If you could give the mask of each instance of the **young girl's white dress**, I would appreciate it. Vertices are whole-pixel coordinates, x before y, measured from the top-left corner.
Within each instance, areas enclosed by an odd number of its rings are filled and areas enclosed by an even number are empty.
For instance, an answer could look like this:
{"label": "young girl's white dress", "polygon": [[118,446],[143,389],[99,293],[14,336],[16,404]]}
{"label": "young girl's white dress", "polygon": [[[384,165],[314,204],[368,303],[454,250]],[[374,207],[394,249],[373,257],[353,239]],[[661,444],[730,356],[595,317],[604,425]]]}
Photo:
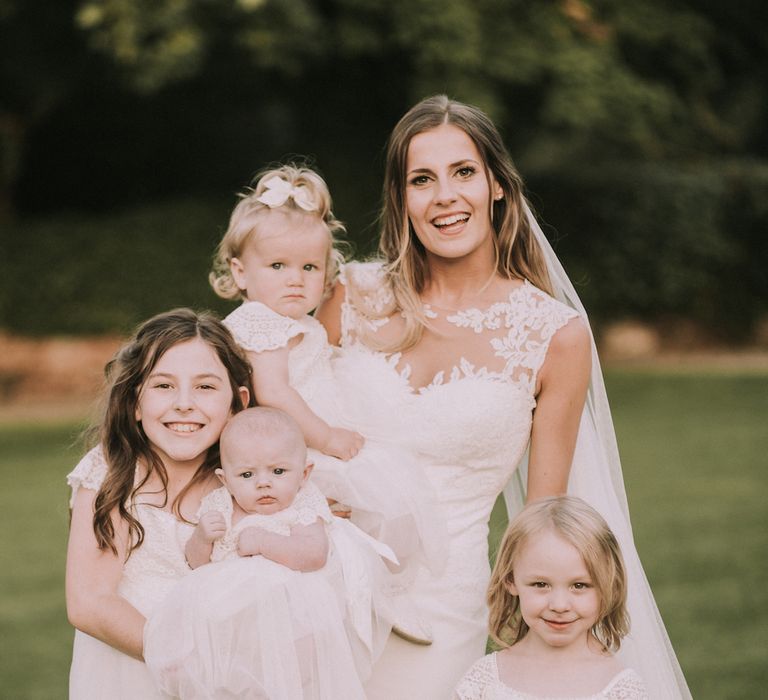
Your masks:
{"label": "young girl's white dress", "polygon": [[518,691],[502,682],[499,678],[496,653],[492,653],[477,661],[467,672],[456,688],[455,694],[456,700],[649,700],[645,685],[639,675],[633,669],[625,669],[616,674],[600,692],[587,696],[537,696]]}
{"label": "young girl's white dress", "polygon": [[379,431],[376,422],[369,421],[366,414],[381,411],[375,395],[364,396],[365,411],[360,411],[362,389],[356,381],[348,382],[339,372],[324,327],[310,315],[297,320],[278,314],[260,302],[250,301],[243,304],[225,318],[224,322],[241,348],[258,353],[287,347],[292,338],[300,337],[300,342],[288,351],[289,385],[298,392],[313,412],[332,426],[358,431],[367,439],[360,453],[350,460],[343,461],[310,449],[310,458],[314,463],[313,480],[327,497],[351,507],[353,523],[375,538],[391,547],[400,562],[398,584],[405,587],[421,563],[433,570],[441,570],[445,554],[444,529],[438,517],[430,485],[419,463],[409,451],[400,449],[390,438],[389,430]]}
{"label": "young girl's white dress", "polygon": [[[165,510],[136,502],[128,507],[144,528],[144,543],[134,550],[124,565],[118,592],[144,616],[149,616],[178,581],[190,572],[184,557],[184,545],[194,529],[191,525],[180,521]],[[98,698],[109,698],[113,700],[152,700],[164,697],[155,686],[145,664],[76,629],[70,675],[69,696],[70,700],[94,700]],[[93,448],[66,478],[72,490],[72,504],[78,489],[83,488],[98,491],[106,475],[107,466],[100,448]]]}
{"label": "young girl's white dress", "polygon": [[[233,500],[225,488],[216,489],[204,498],[197,516],[212,510],[222,513],[228,526],[225,536],[214,543],[210,564],[199,567],[176,586],[147,622],[144,635],[144,657],[158,685],[170,696],[199,700],[207,698],[282,698],[300,700],[327,700],[364,698],[360,677],[369,675],[372,661],[381,651],[391,628],[391,618],[380,586],[386,574],[380,554],[392,554],[353,525],[332,515],[321,492],[309,481],[300,490],[291,506],[272,515],[248,515],[232,526]],[[298,572],[260,556],[238,557],[236,540],[243,529],[254,526],[281,535],[289,536],[292,526],[313,524],[319,519],[324,523],[330,544],[327,564],[317,572]]]}

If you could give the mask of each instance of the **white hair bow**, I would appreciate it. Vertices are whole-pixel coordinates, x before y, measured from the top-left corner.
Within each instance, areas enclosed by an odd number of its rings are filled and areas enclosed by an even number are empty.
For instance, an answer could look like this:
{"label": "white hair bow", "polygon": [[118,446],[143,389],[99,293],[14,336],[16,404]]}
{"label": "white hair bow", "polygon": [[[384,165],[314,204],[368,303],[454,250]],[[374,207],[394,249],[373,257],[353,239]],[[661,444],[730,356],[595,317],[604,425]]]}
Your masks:
{"label": "white hair bow", "polygon": [[317,208],[309,189],[303,185],[293,186],[288,182],[278,176],[273,176],[264,183],[264,190],[257,200],[271,208],[283,206],[289,198],[293,198],[294,202],[302,209],[309,212],[317,210]]}

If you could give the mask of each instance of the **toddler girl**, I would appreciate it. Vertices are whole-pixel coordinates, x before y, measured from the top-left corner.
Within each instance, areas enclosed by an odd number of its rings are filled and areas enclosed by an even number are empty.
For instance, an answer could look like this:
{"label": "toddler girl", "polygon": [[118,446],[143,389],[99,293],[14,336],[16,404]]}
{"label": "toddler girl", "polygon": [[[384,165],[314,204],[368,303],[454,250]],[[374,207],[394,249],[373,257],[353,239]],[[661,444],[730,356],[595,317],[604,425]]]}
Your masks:
{"label": "toddler girl", "polygon": [[[334,234],[344,229],[333,216],[328,188],[318,174],[306,168],[286,166],[265,172],[236,206],[216,256],[210,283],[221,297],[245,301],[224,320],[253,365],[253,387],[258,404],[283,409],[299,423],[315,464],[315,480],[325,496],[351,509],[351,520],[372,536],[391,547],[401,564],[391,585],[397,611],[395,631],[413,642],[431,643],[431,632],[403,592],[420,561],[435,569],[442,564],[441,538],[434,525],[439,521],[422,495],[431,491],[422,472],[415,460],[388,442],[366,434],[367,441],[354,430],[361,404],[370,405],[372,413],[384,410],[373,396],[360,401],[358,387],[344,385],[344,377],[335,372],[331,348],[324,328],[310,314],[330,290],[342,257],[334,245]],[[347,415],[353,397],[358,415]]]}
{"label": "toddler girl", "polygon": [[[389,634],[391,623],[385,599],[379,592],[386,570],[379,555],[392,557],[392,552],[347,521],[333,517],[320,491],[307,480],[313,465],[307,462],[305,442],[295,421],[282,411],[262,407],[244,410],[227,423],[220,438],[221,467],[215,471],[224,486],[205,496],[198,512],[198,523],[185,548],[187,560],[194,571],[176,588],[145,627],[144,656],[161,690],[182,699],[220,697],[322,699],[363,697],[360,675],[365,677]],[[202,566],[209,562],[222,562],[214,566]]]}
{"label": "toddler girl", "polygon": [[488,590],[490,635],[502,650],[483,657],[470,668],[456,689],[457,700],[534,700],[541,698],[568,700],[647,700],[648,696],[643,682],[635,671],[623,667],[614,655],[628,631],[629,621],[626,609],[626,579],[623,561],[616,539],[603,518],[580,498],[563,496],[539,500],[527,506],[510,524],[502,540]]}

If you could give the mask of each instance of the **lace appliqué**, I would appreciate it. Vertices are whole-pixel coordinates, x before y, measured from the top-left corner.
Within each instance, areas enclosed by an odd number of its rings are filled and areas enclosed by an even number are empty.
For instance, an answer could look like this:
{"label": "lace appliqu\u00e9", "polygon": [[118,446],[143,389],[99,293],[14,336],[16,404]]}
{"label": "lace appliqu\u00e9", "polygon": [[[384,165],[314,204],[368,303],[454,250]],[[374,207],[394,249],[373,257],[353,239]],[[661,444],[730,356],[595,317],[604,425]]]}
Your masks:
{"label": "lace appliqu\u00e9", "polygon": [[348,289],[341,309],[342,345],[349,345],[366,332],[374,332],[389,322],[388,310],[394,310],[395,299],[381,263],[375,262],[362,263],[358,262],[351,262],[342,266],[339,276],[339,282]]}
{"label": "lace appliqu\u00e9", "polygon": [[79,488],[83,488],[96,491],[99,490],[107,473],[107,464],[101,446],[97,446],[90,450],[80,461],[75,468],[67,477],[67,484],[71,487],[72,491],[70,499],[70,507],[73,506],[76,494]]}
{"label": "lace appliqu\u00e9", "polygon": [[533,286],[526,280],[523,285],[512,291],[508,300],[494,304],[486,310],[472,309],[461,311],[447,317],[448,321],[459,327],[471,328],[477,335],[485,330],[512,329],[502,338],[491,338],[490,343],[496,355],[506,360],[506,366],[501,375],[509,376],[519,367],[530,371],[533,379],[543,363],[553,334],[571,319],[578,316],[577,312],[556,301]]}
{"label": "lace appliqu\u00e9", "polygon": [[333,523],[333,516],[324,497],[314,484],[307,482],[299,491],[293,503],[289,507],[270,515],[253,514],[243,517],[236,525],[232,526],[233,505],[231,496],[224,486],[204,496],[198,511],[198,518],[207,512],[214,511],[220,512],[224,517],[227,528],[225,535],[214,543],[211,561],[216,562],[237,557],[237,543],[240,532],[247,527],[257,527],[272,533],[289,536],[293,526],[314,524],[319,517],[326,523]]}
{"label": "lace appliqu\u00e9", "polygon": [[237,343],[247,351],[260,352],[278,349],[286,346],[290,339],[304,332],[300,322],[277,313],[262,303],[254,301],[250,301],[243,304],[232,312],[224,319],[223,323],[231,332]]}
{"label": "lace appliqu\u00e9", "polygon": [[459,683],[455,690],[456,697],[460,700],[483,700],[489,697],[486,691],[493,686],[494,683],[498,681],[494,655],[490,654],[482,658],[472,666]]}
{"label": "lace appliqu\u00e9", "polygon": [[644,682],[633,669],[624,669],[615,676],[601,692],[588,696],[537,696],[519,691],[501,682],[498,675],[497,654],[493,653],[484,657],[474,664],[461,680],[455,691],[458,700],[649,700]]}

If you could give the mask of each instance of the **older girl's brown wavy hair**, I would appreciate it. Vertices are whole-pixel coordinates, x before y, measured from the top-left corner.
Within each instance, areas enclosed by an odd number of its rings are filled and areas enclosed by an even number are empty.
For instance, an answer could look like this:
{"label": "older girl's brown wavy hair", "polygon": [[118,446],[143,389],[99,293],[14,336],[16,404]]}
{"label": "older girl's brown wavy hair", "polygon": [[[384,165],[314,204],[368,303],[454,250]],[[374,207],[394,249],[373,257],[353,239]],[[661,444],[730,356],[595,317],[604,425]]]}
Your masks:
{"label": "older girl's brown wavy hair", "polygon": [[[136,419],[136,410],[142,386],[159,359],[171,348],[180,343],[199,338],[212,348],[226,369],[232,391],[231,411],[235,413],[243,409],[239,388],[250,386],[250,365],[228,331],[216,317],[208,313],[197,313],[189,309],[180,308],[155,316],[141,325],[133,336],[106,366],[105,371],[108,384],[102,420],[89,431],[92,440],[101,444],[108,467],[106,476],[97,494],[94,505],[93,529],[100,549],[108,549],[117,554],[112,516],[115,511],[129,526],[129,554],[143,543],[144,531],[141,524],[131,511],[130,504],[135,494],[146,484],[153,472],[159,476],[167,495],[168,476],[162,461],[151,445],[141,425]],[[175,498],[171,508],[181,518],[179,506],[189,489],[209,477],[219,465],[219,448],[217,443],[208,449],[205,459],[190,481]],[[146,466],[146,473],[139,483],[134,483],[137,461]]]}

